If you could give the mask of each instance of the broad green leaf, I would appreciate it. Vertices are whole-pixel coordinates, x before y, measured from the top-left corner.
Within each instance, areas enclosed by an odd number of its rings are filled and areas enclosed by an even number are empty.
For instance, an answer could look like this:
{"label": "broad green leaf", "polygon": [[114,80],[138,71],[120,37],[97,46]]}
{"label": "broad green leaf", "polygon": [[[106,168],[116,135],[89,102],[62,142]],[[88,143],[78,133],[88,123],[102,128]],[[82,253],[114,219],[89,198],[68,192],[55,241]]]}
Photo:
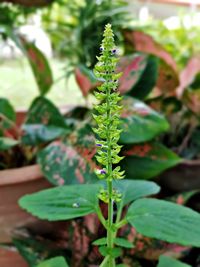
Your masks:
{"label": "broad green leaf", "polygon": [[140,99],[144,99],[152,90],[156,84],[157,79],[158,75],[159,60],[158,58],[153,56],[149,56],[148,59],[148,61],[146,67],[139,80],[137,83],[128,94],[133,96],[136,98]]}
{"label": "broad green leaf", "polygon": [[16,119],[16,115],[14,109],[8,100],[4,98],[0,98],[0,130],[3,129],[11,128],[13,123],[14,123]]}
{"label": "broad green leaf", "polygon": [[177,243],[183,245],[191,245],[196,247],[200,247],[200,214],[186,207],[166,201],[154,199],[140,199],[132,203],[128,210],[126,218],[129,223],[140,233],[146,236],[166,241],[172,243]]}
{"label": "broad green leaf", "polygon": [[29,145],[33,145],[53,140],[54,139],[69,132],[69,128],[66,124],[64,118],[54,104],[47,99],[43,97],[37,97],[33,102],[28,112],[26,121],[23,126],[24,134],[22,138],[22,142]]}
{"label": "broad green leaf", "polygon": [[131,146],[129,149],[122,152],[125,157],[121,162],[121,166],[126,172],[126,176],[132,179],[148,179],[153,177],[159,174],[165,170],[174,166],[182,162],[182,159],[180,158],[173,152],[164,146],[160,144],[155,142],[150,142],[152,143],[147,143],[135,145]]}
{"label": "broad green leaf", "polygon": [[123,238],[118,238],[117,236],[114,241],[115,245],[127,248],[133,248],[134,246],[131,242]]}
{"label": "broad green leaf", "polygon": [[4,137],[0,137],[0,151],[3,150],[7,150],[16,145],[19,143],[18,141],[10,138]]}
{"label": "broad green leaf", "polygon": [[122,103],[123,107],[122,117],[121,115],[122,123],[121,128],[123,130],[121,134],[120,141],[122,144],[130,144],[144,142],[151,140],[158,135],[163,132],[167,131],[169,127],[167,120],[160,114],[149,107],[144,103],[131,97],[125,97]]}
{"label": "broad green leaf", "polygon": [[59,187],[54,188],[45,190],[29,195],[22,197],[19,201],[19,205],[24,209],[35,216],[39,217],[41,219],[45,219],[51,221],[67,220],[79,217],[84,216],[91,213],[95,213],[98,203],[98,194],[100,185],[88,185],[74,185]]}
{"label": "broad green leaf", "polygon": [[121,180],[117,180],[113,182],[113,187],[119,191],[122,194],[122,198],[120,204],[119,202],[120,207],[121,205],[124,206],[133,201],[139,198],[150,195],[157,194],[160,190],[160,188],[156,183],[147,181],[135,180],[129,179],[131,180],[125,179]]}
{"label": "broad green leaf", "polygon": [[159,262],[157,266],[158,267],[192,267],[192,266],[181,262],[175,259],[165,256],[160,256],[159,258]]}
{"label": "broad green leaf", "polygon": [[81,183],[93,183],[97,181],[97,177],[94,171],[96,167],[95,161],[93,159],[96,151],[95,144],[94,136],[91,131],[90,127],[87,125],[79,129],[77,129],[70,135],[69,135],[66,142],[56,141],[52,143],[41,151],[38,155],[37,160],[45,177],[54,185],[72,184]]}
{"label": "broad green leaf", "polygon": [[148,56],[146,54],[140,53],[137,53],[125,56],[120,59],[117,65],[117,72],[122,72],[122,75],[119,80],[119,92],[123,94],[129,92],[137,83],[141,77],[147,65],[148,60]]}
{"label": "broad green leaf", "polygon": [[44,54],[32,43],[27,42],[24,38],[22,42],[31,67],[36,81],[41,95],[45,95],[50,89],[53,83],[53,78],[51,69],[47,60]]}
{"label": "broad green leaf", "polygon": [[64,257],[59,256],[61,257],[57,257],[47,260],[46,260],[38,265],[36,266],[39,267],[69,267],[69,266],[66,262],[64,258]]}

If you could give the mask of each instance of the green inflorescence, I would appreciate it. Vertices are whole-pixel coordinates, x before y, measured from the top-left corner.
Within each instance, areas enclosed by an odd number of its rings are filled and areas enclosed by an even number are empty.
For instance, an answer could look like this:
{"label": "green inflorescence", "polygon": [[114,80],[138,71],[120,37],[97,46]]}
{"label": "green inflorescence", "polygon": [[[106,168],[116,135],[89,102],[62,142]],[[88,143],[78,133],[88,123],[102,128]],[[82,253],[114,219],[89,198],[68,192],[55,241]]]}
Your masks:
{"label": "green inflorescence", "polygon": [[[120,179],[124,178],[124,171],[121,171],[119,165],[113,169],[113,165],[119,163],[122,158],[118,155],[121,149],[121,147],[118,143],[120,136],[121,131],[118,127],[120,123],[120,115],[122,108],[119,104],[119,102],[122,98],[117,90],[118,86],[118,80],[122,73],[116,73],[116,65],[118,61],[117,54],[117,50],[115,46],[113,34],[110,24],[107,24],[104,31],[102,44],[100,48],[101,52],[99,57],[97,57],[98,61],[95,67],[94,72],[96,76],[103,83],[98,88],[98,90],[95,95],[100,104],[98,104],[94,107],[98,114],[92,114],[97,124],[97,128],[93,129],[98,137],[96,141],[97,151],[96,159],[103,167],[103,169],[97,171],[97,175],[100,179],[104,179],[110,182],[115,179]],[[98,195],[104,202],[108,202],[109,194],[108,192],[103,191]],[[112,198],[116,201],[120,200],[118,193],[113,190]]]}

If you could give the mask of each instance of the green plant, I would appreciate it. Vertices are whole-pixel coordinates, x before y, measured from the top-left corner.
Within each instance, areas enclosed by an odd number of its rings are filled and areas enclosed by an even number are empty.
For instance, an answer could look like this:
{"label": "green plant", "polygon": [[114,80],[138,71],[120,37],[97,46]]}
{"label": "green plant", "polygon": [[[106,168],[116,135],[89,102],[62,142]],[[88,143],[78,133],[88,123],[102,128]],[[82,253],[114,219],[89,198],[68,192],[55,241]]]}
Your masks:
{"label": "green plant", "polygon": [[[112,251],[114,244],[114,240],[116,233],[113,228],[114,226],[113,222],[114,202],[120,202],[121,194],[113,190],[113,180],[122,179],[125,171],[121,171],[119,166],[113,169],[113,164],[117,164],[123,158],[118,156],[121,148],[118,144],[121,130],[118,129],[118,124],[120,123],[119,118],[121,107],[117,104],[121,98],[118,93],[115,92],[120,74],[115,73],[116,65],[117,61],[114,55],[116,54],[116,49],[110,24],[108,24],[105,29],[103,42],[101,48],[102,52],[100,57],[98,58],[99,62],[95,67],[96,76],[105,82],[98,88],[100,92],[96,94],[96,98],[102,102],[99,106],[99,103],[95,108],[99,114],[94,116],[99,128],[93,129],[100,139],[96,144],[99,148],[98,152],[97,161],[106,168],[102,169],[98,175],[100,179],[104,178],[107,182],[107,189],[101,192],[99,198],[108,204],[107,235],[107,249]],[[114,258],[107,256],[101,266],[115,266]]]}
{"label": "green plant", "polygon": [[[100,221],[107,231],[107,238],[102,238],[95,241],[93,245],[98,245],[100,253],[104,256],[104,260],[99,266],[103,267],[127,266],[124,264],[116,264],[116,259],[122,255],[122,251],[120,247],[130,248],[134,245],[121,237],[117,237],[117,233],[119,229],[128,223],[134,227],[136,231],[146,236],[177,243],[185,245],[192,245],[196,247],[200,247],[200,214],[190,209],[166,201],[145,197],[159,192],[159,188],[156,184],[152,182],[132,180],[121,180],[123,174],[118,167],[113,168],[112,163],[117,164],[121,159],[118,155],[120,148],[117,143],[119,137],[120,131],[117,127],[119,120],[119,113],[120,107],[118,106],[119,94],[112,91],[116,89],[116,82],[112,81],[120,76],[115,71],[116,59],[111,54],[115,53],[115,49],[110,25],[107,25],[104,34],[104,38],[101,49],[103,50],[95,69],[98,76],[103,79],[103,83],[99,88],[100,92],[96,93],[96,97],[103,102],[95,107],[99,114],[94,116],[99,126],[95,131],[100,139],[96,142],[99,149],[97,159],[105,168],[98,171],[98,178],[105,180],[94,184],[86,185],[87,184],[64,186],[46,190],[30,195],[22,197],[19,202],[20,206],[39,218],[52,221],[67,220],[80,217],[92,213],[96,213]],[[108,204],[108,214],[104,218],[100,205],[100,200]],[[124,209],[126,205],[129,209]]]}

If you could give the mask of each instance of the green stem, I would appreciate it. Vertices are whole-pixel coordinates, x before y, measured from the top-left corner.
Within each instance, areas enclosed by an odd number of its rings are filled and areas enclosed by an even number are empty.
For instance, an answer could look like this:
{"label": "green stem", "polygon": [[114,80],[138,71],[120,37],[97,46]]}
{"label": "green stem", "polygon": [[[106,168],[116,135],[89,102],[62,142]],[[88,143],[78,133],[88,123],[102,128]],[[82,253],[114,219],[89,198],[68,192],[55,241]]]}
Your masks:
{"label": "green stem", "polygon": [[109,256],[106,256],[103,261],[99,267],[107,267],[108,266],[107,263],[108,265]]}
{"label": "green stem", "polygon": [[[113,233],[112,229],[113,221],[113,208],[112,191],[111,193],[112,187],[112,181],[108,181],[108,192],[109,196],[108,209],[108,221],[107,238],[107,247],[110,249],[112,249],[114,244],[113,243]],[[109,267],[113,267],[112,262],[112,258],[110,258],[109,263]]]}
{"label": "green stem", "polygon": [[[114,247],[114,243],[113,230],[112,231],[113,225],[113,193],[112,174],[112,159],[111,148],[112,150],[111,143],[110,128],[110,124],[108,124],[107,127],[107,179],[108,199],[108,219],[107,238],[107,246],[110,250]],[[111,119],[110,100],[110,90],[111,89],[107,88],[107,101],[106,99],[107,107],[107,121],[110,121]],[[115,267],[115,261],[110,255],[108,262],[108,267]]]}
{"label": "green stem", "polygon": [[115,227],[118,229],[127,224],[127,220],[125,219],[121,220],[120,222],[115,224]]}
{"label": "green stem", "polygon": [[99,206],[98,207],[96,211],[98,216],[98,217],[100,221],[106,230],[107,228],[106,221]]}
{"label": "green stem", "polygon": [[123,206],[121,202],[117,213],[116,223],[118,223],[120,221],[123,209]]}

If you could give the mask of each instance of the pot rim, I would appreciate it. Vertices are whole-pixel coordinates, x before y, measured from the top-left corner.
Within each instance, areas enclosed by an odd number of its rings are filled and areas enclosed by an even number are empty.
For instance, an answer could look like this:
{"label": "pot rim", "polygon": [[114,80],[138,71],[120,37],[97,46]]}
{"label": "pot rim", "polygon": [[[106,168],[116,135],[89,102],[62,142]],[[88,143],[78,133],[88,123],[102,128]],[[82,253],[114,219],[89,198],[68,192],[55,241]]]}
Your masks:
{"label": "pot rim", "polygon": [[0,171],[0,186],[5,186],[10,185],[23,183],[41,179],[44,177],[38,164],[34,164],[36,165],[33,165],[22,167],[4,170]]}

